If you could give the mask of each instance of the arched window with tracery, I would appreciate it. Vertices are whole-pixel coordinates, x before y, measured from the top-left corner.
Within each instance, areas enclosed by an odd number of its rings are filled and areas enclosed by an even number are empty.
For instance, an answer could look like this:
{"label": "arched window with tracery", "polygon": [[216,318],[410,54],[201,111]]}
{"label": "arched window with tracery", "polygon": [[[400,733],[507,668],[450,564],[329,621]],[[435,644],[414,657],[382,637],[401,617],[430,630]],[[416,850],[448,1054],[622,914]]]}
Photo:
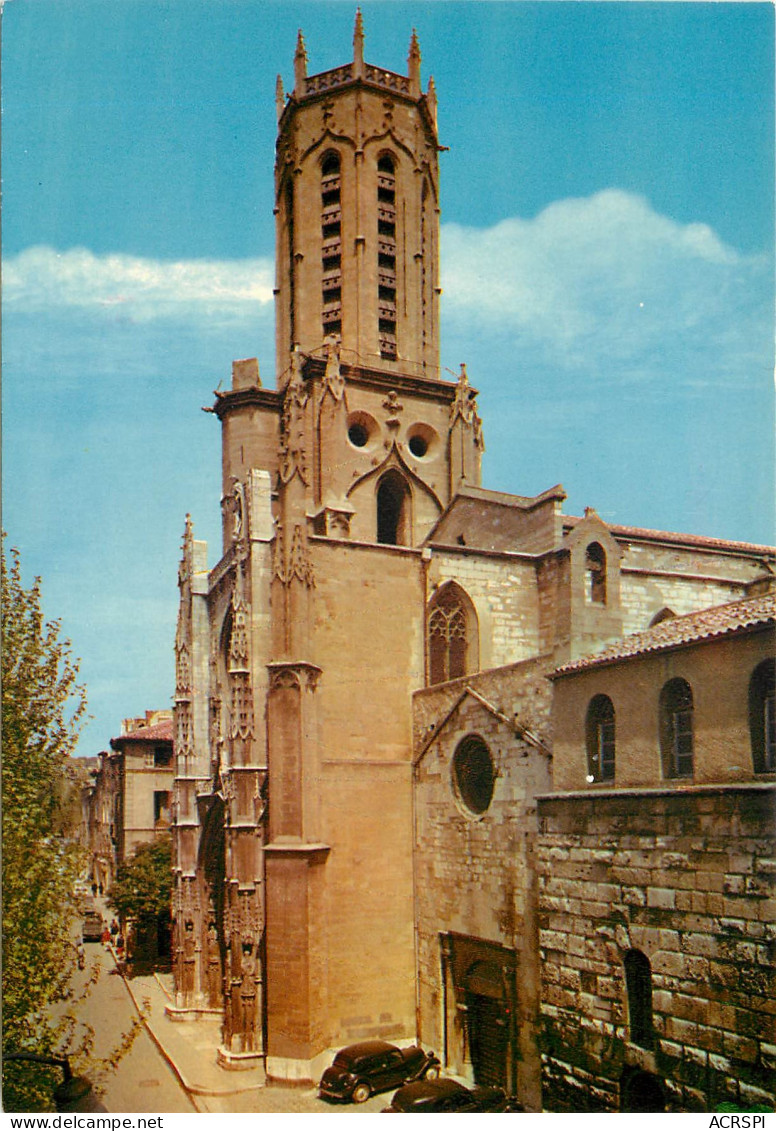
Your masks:
{"label": "arched window with tracery", "polygon": [[586,736],[588,775],[588,781],[602,781],[613,780],[615,776],[615,716],[614,707],[610,698],[603,694],[597,694],[591,700],[588,707],[586,721]]}
{"label": "arched window with tracery", "polygon": [[457,678],[478,669],[478,629],[476,613],[470,599],[463,589],[454,582],[447,582],[435,595],[429,607],[428,628],[429,682],[434,684]]}
{"label": "arched window with tracery", "polygon": [[756,666],[752,674],[749,685],[749,718],[753,768],[756,773],[776,772],[776,661],[769,659]]}
{"label": "arched window with tracery", "polygon": [[692,690],[688,682],[681,678],[674,678],[666,683],[660,692],[660,742],[664,776],[668,778],[691,777],[693,773],[693,717],[694,707]]}
{"label": "arched window with tracery", "polygon": [[382,476],[378,484],[376,497],[377,509],[377,542],[382,544],[397,545],[409,545],[411,541],[411,498],[409,486],[403,476],[396,469],[391,469]]}
{"label": "arched window with tracery", "polygon": [[604,549],[597,541],[587,546],[585,560],[586,599],[589,603],[605,605],[607,596],[606,571],[606,555]]}

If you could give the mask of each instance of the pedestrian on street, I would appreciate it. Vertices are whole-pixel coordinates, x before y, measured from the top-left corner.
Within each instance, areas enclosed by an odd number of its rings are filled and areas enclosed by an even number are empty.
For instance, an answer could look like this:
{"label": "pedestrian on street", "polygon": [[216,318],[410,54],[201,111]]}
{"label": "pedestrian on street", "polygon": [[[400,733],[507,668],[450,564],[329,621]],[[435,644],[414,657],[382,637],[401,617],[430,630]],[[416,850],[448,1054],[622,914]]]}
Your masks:
{"label": "pedestrian on street", "polygon": [[104,946],[108,946],[111,941],[111,934],[110,930],[107,925],[105,925],[102,933],[101,940]]}
{"label": "pedestrian on street", "polygon": [[111,921],[110,930],[110,934],[115,938],[119,933],[119,926],[115,918]]}

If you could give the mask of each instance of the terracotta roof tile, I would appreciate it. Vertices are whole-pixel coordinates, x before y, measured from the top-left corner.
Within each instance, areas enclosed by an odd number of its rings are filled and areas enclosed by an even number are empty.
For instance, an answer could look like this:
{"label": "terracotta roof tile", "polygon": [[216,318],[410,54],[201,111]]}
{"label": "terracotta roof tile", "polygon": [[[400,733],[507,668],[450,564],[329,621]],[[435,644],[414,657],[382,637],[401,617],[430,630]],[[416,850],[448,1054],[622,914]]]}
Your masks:
{"label": "terracotta roof tile", "polygon": [[599,652],[565,664],[552,673],[552,677],[611,663],[620,660],[671,649],[708,639],[723,636],[770,623],[776,625],[776,594],[766,594],[665,620],[645,631],[624,637],[607,646]]}
{"label": "terracotta roof tile", "polygon": [[171,720],[165,720],[155,725],[143,727],[123,735],[111,739],[111,747],[117,749],[126,742],[173,742],[173,724]]}
{"label": "terracotta roof tile", "polygon": [[[618,537],[684,544],[701,548],[740,551],[761,555],[772,556],[776,554],[776,547],[728,540],[698,535],[663,531],[608,523],[604,522],[614,537]],[[579,516],[563,516],[563,525],[571,528],[585,520]]]}

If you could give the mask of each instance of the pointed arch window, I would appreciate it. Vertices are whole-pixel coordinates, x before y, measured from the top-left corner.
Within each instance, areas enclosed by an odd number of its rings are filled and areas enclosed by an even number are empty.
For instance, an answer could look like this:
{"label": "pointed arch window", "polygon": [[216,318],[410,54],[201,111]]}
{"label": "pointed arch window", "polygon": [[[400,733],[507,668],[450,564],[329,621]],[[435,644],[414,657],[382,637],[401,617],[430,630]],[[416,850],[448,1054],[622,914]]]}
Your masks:
{"label": "pointed arch window", "polygon": [[588,767],[588,780],[595,782],[615,780],[615,716],[614,707],[610,698],[603,694],[597,694],[590,702],[587,713],[586,724],[587,757]]}
{"label": "pointed arch window", "polygon": [[652,997],[652,977],[651,964],[645,954],[639,950],[633,949],[627,951],[624,957],[624,968],[628,1006],[628,1018],[631,1042],[642,1048],[651,1049],[654,1044]]}
{"label": "pointed arch window", "polygon": [[675,678],[665,684],[660,695],[660,731],[661,751],[664,776],[670,778],[689,777],[693,775],[694,744],[693,727],[693,715],[694,709],[692,689],[685,679]]}
{"label": "pointed arch window", "polygon": [[341,166],[339,154],[333,151],[326,154],[321,163],[321,221],[322,243],[322,328],[324,337],[333,334],[340,335],[342,330],[341,223]]}
{"label": "pointed arch window", "polygon": [[604,549],[597,541],[588,545],[586,550],[585,563],[586,597],[589,603],[605,605],[607,596],[606,573],[606,555]]}
{"label": "pointed arch window", "polygon": [[476,614],[471,600],[462,588],[453,581],[442,586],[429,605],[428,628],[429,682],[434,684],[457,678],[478,669],[478,626]]}
{"label": "pointed arch window", "polygon": [[411,499],[409,486],[403,476],[397,471],[392,469],[382,476],[377,487],[377,542],[382,544],[397,545],[409,545],[411,540]]}
{"label": "pointed arch window", "polygon": [[749,718],[753,768],[756,773],[776,772],[776,661],[769,659],[758,665],[753,671],[749,686]]}
{"label": "pointed arch window", "polygon": [[396,237],[396,204],[395,161],[389,153],[379,156],[377,168],[378,309],[378,323],[380,356],[385,359],[397,358]]}

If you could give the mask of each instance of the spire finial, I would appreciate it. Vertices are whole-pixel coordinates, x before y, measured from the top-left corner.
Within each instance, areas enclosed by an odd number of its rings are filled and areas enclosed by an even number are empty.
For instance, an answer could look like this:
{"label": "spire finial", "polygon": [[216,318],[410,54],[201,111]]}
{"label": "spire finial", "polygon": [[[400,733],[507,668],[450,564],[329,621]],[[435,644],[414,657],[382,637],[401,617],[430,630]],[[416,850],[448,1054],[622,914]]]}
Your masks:
{"label": "spire finial", "polygon": [[363,68],[363,60],[364,38],[362,13],[359,6],[356,12],[353,37],[354,59],[354,68],[356,73],[360,74]]}
{"label": "spire finial", "polygon": [[413,28],[410,44],[408,58],[408,74],[410,82],[410,92],[417,97],[421,94],[421,85],[420,70],[421,56],[416,29]]}
{"label": "spire finial", "polygon": [[278,73],[276,81],[275,95],[276,107],[278,121],[281,119],[285,104],[284,89],[281,75]]}
{"label": "spire finial", "polygon": [[294,59],[295,92],[298,96],[304,93],[303,87],[307,72],[307,54],[302,30],[300,28],[298,32],[297,44]]}

